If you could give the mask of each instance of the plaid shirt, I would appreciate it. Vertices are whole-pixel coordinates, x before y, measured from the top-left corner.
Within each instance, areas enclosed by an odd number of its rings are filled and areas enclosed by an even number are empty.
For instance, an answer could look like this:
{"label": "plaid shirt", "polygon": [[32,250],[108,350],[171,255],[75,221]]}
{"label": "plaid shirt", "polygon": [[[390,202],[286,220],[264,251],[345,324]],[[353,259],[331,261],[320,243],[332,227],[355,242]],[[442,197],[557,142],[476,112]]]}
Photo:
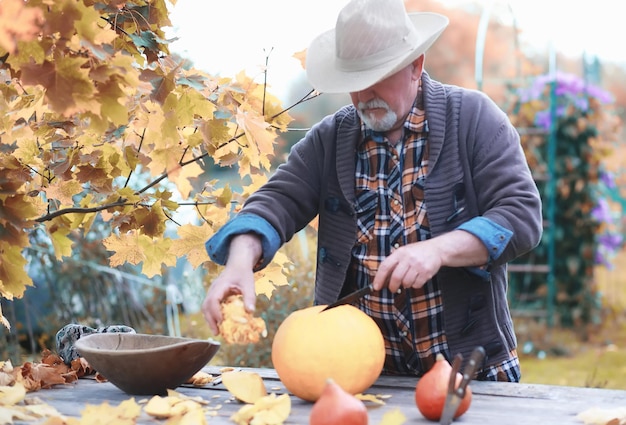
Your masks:
{"label": "plaid shirt", "polygon": [[[420,90],[415,103],[404,124],[403,140],[394,146],[382,135],[362,125],[363,138],[357,149],[356,170],[357,240],[352,251],[352,265],[348,281],[355,287],[364,287],[372,281],[380,263],[397,247],[430,238],[430,231],[424,196],[424,184],[428,169],[428,129]],[[443,306],[441,292],[435,280],[431,280],[421,289],[402,289],[397,294],[385,289],[361,300],[359,307],[375,320],[381,329],[385,340],[387,354],[383,372],[388,373],[420,375],[429,370],[434,363],[436,355],[440,352],[450,360],[443,319]],[[509,359],[502,364],[484,369],[478,376],[479,380],[520,381],[519,359],[513,350]]]}

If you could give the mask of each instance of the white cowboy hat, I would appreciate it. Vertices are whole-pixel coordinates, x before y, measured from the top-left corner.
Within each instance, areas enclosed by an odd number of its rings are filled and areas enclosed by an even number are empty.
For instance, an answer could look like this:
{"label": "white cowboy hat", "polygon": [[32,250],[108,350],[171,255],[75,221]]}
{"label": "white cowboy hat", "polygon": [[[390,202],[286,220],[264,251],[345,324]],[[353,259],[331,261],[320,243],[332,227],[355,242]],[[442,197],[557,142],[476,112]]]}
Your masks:
{"label": "white cowboy hat", "polygon": [[323,33],[313,40],[306,53],[306,69],[308,80],[317,91],[329,93],[346,93],[360,91],[371,86],[407,66],[427,50],[445,29],[449,21],[447,17],[434,13],[407,13],[402,0],[352,0],[340,11],[335,28]]}

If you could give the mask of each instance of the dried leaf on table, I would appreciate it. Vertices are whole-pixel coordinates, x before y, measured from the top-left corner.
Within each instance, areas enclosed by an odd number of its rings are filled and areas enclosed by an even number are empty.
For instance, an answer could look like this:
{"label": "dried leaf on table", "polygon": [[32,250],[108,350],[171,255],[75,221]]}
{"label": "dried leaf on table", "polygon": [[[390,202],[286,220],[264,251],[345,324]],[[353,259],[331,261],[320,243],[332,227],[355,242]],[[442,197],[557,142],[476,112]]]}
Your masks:
{"label": "dried leaf on table", "polygon": [[12,385],[15,381],[15,370],[10,360],[0,362],[0,386],[5,386]]}
{"label": "dried leaf on table", "polygon": [[259,399],[253,404],[247,404],[240,408],[239,411],[233,414],[230,419],[238,425],[247,425],[251,424],[260,425],[281,425],[288,418],[291,411],[291,400],[288,394],[283,394],[279,396],[273,393]]}
{"label": "dried leaf on table", "polygon": [[[168,396],[153,396],[144,407],[144,411],[149,415],[159,419],[181,418],[191,412],[198,410],[202,411],[205,401],[196,397],[188,397],[172,390],[168,390]],[[194,415],[190,415],[190,417],[194,417]]]}
{"label": "dried leaf on table", "polygon": [[137,419],[141,413],[141,406],[135,402],[133,398],[121,402],[118,406],[113,406],[106,402],[99,405],[87,405],[82,412],[80,425],[135,425]]}
{"label": "dried leaf on table", "polygon": [[28,391],[36,391],[40,389],[45,389],[50,388],[55,385],[64,384],[68,383],[63,375],[59,373],[59,368],[42,363],[25,362],[21,367],[20,373],[17,377],[17,382],[22,382]]}
{"label": "dried leaf on table", "polygon": [[355,397],[360,400],[364,402],[371,402],[380,405],[384,405],[386,404],[384,400],[389,398],[392,396],[388,396],[380,394],[356,394]]}
{"label": "dried leaf on table", "polygon": [[236,344],[243,344],[256,343],[263,337],[267,337],[267,331],[265,321],[259,317],[254,317],[251,313],[246,311],[244,305],[242,295],[231,295],[222,302],[221,307],[223,319],[219,326],[219,332],[227,343]]}
{"label": "dried leaf on table", "polygon": [[78,377],[88,376],[96,372],[89,364],[87,360],[82,357],[80,357],[71,361],[70,369],[75,372]]}
{"label": "dried leaf on table", "polygon": [[602,408],[592,407],[578,414],[577,418],[583,421],[587,425],[626,425],[626,407],[606,408]]}
{"label": "dried leaf on table", "polygon": [[205,385],[214,381],[215,377],[212,375],[208,373],[203,371],[200,371],[196,373],[185,383],[196,386],[201,386]]}
{"label": "dried leaf on table", "polygon": [[17,404],[23,401],[25,397],[26,393],[26,388],[21,383],[17,383],[12,386],[4,386],[0,387],[0,406],[12,406]]}
{"label": "dried leaf on table", "polygon": [[264,383],[259,374],[253,372],[241,371],[232,371],[230,372],[226,372],[221,375],[222,383],[231,394],[237,399],[245,403],[254,403],[259,399],[267,395],[267,391]]}
{"label": "dried leaf on table", "polygon": [[46,417],[61,417],[60,413],[53,407],[33,399],[24,399],[28,390],[20,383],[16,383],[12,386],[0,386],[0,424],[12,424],[13,420],[26,421],[34,421]]}
{"label": "dried leaf on table", "polygon": [[177,416],[169,418],[165,425],[205,425],[208,423],[203,409],[196,409],[187,412],[181,416]]}
{"label": "dried leaf on table", "polygon": [[385,413],[379,425],[403,425],[406,421],[406,417],[399,409],[395,409]]}

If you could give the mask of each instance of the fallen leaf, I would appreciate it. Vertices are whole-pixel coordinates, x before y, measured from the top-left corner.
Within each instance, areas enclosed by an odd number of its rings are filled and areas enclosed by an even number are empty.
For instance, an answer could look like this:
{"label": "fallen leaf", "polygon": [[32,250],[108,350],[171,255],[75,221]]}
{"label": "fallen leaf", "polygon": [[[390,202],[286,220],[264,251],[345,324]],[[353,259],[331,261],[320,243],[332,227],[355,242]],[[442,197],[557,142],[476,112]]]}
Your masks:
{"label": "fallen leaf", "polygon": [[0,362],[0,386],[7,386],[12,385],[15,381],[15,371],[12,364],[10,360],[6,361]]}
{"label": "fallen leaf", "polygon": [[395,409],[385,413],[379,425],[403,425],[406,421],[406,417],[399,409]]}
{"label": "fallen leaf", "polygon": [[99,405],[87,405],[82,412],[80,424],[85,425],[134,425],[141,412],[141,406],[135,402],[134,398],[123,401],[118,406],[113,406],[106,402]]}
{"label": "fallen leaf", "polygon": [[199,371],[193,375],[186,383],[191,385],[198,386],[202,386],[212,382],[215,378],[214,376],[206,372],[202,371]]}
{"label": "fallen leaf", "polygon": [[261,376],[254,372],[240,371],[232,371],[221,374],[223,384],[232,395],[239,400],[245,403],[254,403],[263,397],[267,396],[267,391]]}
{"label": "fallen leaf", "polygon": [[154,417],[158,419],[169,418],[171,409],[171,404],[168,398],[160,396],[153,396],[144,407],[144,411],[149,415]]}
{"label": "fallen leaf", "polygon": [[272,393],[259,399],[253,404],[246,404],[237,412],[232,415],[230,419],[239,425],[246,425],[250,424],[259,425],[281,425],[288,418],[291,411],[291,400],[288,394],[283,394],[277,397],[275,393]]}
{"label": "fallen leaf", "polygon": [[[173,390],[168,390],[168,396],[153,396],[144,407],[144,411],[149,415],[159,419],[179,418],[175,421],[180,421],[191,412],[198,410],[203,411],[203,405],[208,403],[199,397],[189,397],[177,392]],[[189,417],[195,417],[193,415]]]}
{"label": "fallen leaf", "polygon": [[583,421],[587,425],[622,425],[626,424],[626,407],[606,408],[602,408],[592,407],[578,414],[577,418]]}
{"label": "fallen leaf", "polygon": [[17,383],[12,386],[4,386],[0,387],[0,406],[12,406],[24,400],[26,393],[26,388],[21,384]]}
{"label": "fallen leaf", "polygon": [[360,400],[366,402],[372,402],[379,405],[384,405],[386,404],[384,400],[385,397],[383,395],[365,394],[356,394],[355,397]]}

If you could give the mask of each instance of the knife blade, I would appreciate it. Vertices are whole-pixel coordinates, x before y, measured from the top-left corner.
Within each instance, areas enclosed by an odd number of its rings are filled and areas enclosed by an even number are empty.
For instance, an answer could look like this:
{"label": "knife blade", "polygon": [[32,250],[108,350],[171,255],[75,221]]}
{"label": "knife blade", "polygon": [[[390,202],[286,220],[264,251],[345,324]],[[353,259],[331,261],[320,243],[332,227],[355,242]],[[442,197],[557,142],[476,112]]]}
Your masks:
{"label": "knife blade", "polygon": [[485,350],[481,345],[474,349],[462,374],[462,379],[458,387],[456,387],[456,375],[459,371],[462,360],[462,355],[458,354],[454,359],[450,376],[448,392],[443,413],[440,419],[440,425],[450,425],[466,392],[466,387],[472,379],[475,373],[482,363],[485,356]]}
{"label": "knife blade", "polygon": [[373,288],[372,284],[370,284],[363,288],[359,289],[340,299],[332,303],[327,306],[321,311],[325,311],[332,308],[342,305],[347,304],[351,304],[363,297],[373,292]]}

